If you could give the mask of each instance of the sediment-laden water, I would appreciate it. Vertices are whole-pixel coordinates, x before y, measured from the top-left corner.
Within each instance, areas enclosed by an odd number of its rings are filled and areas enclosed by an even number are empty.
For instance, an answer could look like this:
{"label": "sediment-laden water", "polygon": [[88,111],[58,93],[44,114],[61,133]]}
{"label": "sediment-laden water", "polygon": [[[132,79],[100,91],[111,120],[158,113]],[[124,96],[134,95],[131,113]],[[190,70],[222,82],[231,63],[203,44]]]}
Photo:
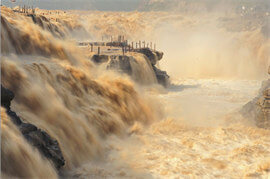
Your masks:
{"label": "sediment-laden water", "polygon": [[[1,107],[1,128],[2,132],[1,155],[1,169],[3,178],[18,177],[36,178],[40,177],[49,178],[65,177],[98,178],[170,178],[199,177],[212,178],[218,177],[231,178],[254,177],[268,178],[270,174],[270,130],[256,127],[253,121],[243,118],[238,112],[245,104],[256,96],[262,80],[267,78],[267,71],[269,63],[269,38],[262,32],[263,23],[252,29],[242,29],[242,24],[238,25],[237,17],[224,21],[219,13],[202,16],[179,13],[157,12],[79,12],[75,11],[55,13],[54,11],[38,10],[35,19],[16,13],[5,7],[1,7],[1,80],[1,84],[14,92],[15,96],[10,107],[25,121],[33,124],[47,132],[58,141],[67,164],[58,173],[54,166],[25,140],[6,114],[5,109]],[[96,67],[87,57],[85,51],[76,46],[75,42],[81,40],[98,40],[102,36],[109,37],[113,34],[122,34],[134,41],[143,40],[156,41],[159,50],[163,51],[165,55],[160,64],[161,68],[166,70],[171,75],[172,85],[166,89],[155,84],[157,80],[149,62],[140,55],[134,55],[133,68],[135,72],[132,77]]]}

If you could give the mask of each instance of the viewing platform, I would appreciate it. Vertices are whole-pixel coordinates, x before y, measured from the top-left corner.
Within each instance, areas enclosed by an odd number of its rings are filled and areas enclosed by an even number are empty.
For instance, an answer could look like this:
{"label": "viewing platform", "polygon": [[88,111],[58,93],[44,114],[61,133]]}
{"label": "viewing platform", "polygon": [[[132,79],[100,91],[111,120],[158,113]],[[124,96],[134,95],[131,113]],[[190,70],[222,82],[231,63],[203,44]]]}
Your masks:
{"label": "viewing platform", "polygon": [[129,52],[139,52],[143,50],[141,49],[148,49],[152,51],[156,51],[156,44],[151,42],[141,41],[136,42],[132,41],[130,43],[127,39],[126,41],[124,36],[118,36],[117,40],[114,40],[112,36],[111,35],[110,41],[104,42],[102,37],[102,41],[100,42],[78,42],[78,46],[87,48],[89,51],[98,55],[110,55],[120,54],[124,55]]}

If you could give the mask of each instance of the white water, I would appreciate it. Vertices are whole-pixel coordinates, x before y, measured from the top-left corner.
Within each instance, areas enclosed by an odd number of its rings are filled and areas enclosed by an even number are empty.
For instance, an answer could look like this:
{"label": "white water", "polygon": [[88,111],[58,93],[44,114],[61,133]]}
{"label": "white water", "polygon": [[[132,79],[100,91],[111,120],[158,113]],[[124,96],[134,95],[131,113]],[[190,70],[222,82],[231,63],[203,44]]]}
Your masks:
{"label": "white water", "polygon": [[259,81],[243,80],[179,80],[180,85],[170,89],[169,93],[161,94],[152,93],[157,96],[163,103],[167,115],[165,119],[152,125],[146,129],[138,124],[134,126],[130,137],[122,139],[114,137],[109,138],[107,147],[106,158],[98,163],[94,162],[89,163],[71,172],[71,176],[89,177],[128,178],[181,178],[185,177],[192,178],[210,178],[221,177],[228,178],[257,177],[266,178],[270,177],[269,169],[270,165],[270,151],[268,150],[270,146],[270,132],[266,130],[256,128],[251,121],[247,121],[243,119],[235,112],[255,96],[261,84]]}

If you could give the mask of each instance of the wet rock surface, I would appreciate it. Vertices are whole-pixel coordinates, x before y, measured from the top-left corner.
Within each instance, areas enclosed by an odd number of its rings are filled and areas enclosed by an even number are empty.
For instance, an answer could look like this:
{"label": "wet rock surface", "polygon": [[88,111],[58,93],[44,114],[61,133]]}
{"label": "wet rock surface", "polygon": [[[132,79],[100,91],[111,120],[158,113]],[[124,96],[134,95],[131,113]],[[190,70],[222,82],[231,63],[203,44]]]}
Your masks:
{"label": "wet rock surface", "polygon": [[93,55],[91,59],[92,61],[98,64],[105,63],[109,61],[109,56],[107,55]]}
{"label": "wet rock surface", "polygon": [[108,63],[107,69],[113,69],[126,74],[130,75],[132,74],[131,61],[131,60],[135,61],[135,59],[134,58],[130,56],[116,55],[112,55],[111,57],[110,55],[110,60],[111,58],[109,65]]}
{"label": "wet rock surface", "polygon": [[157,78],[159,84],[164,85],[162,86],[167,87],[169,84],[170,83],[169,78],[170,78],[166,71],[163,71],[159,69],[153,65],[152,66],[154,71]]}
{"label": "wet rock surface", "polygon": [[[124,74],[132,75],[132,69],[131,64],[132,62],[136,63],[136,59],[132,56],[122,55],[97,55],[97,54],[92,56],[91,60],[97,64],[106,63],[108,62],[107,69],[112,69],[117,71],[121,73],[126,73]],[[166,71],[163,71],[159,69],[155,66],[157,62],[161,60],[163,56],[163,52],[155,51],[152,50],[148,48],[144,48],[140,49],[135,49],[134,51],[138,53],[143,53],[141,54],[145,55],[146,59],[150,61],[151,65],[157,79],[158,83],[165,87],[167,87],[168,86],[170,82],[170,78]]]}
{"label": "wet rock surface", "polygon": [[242,108],[241,113],[245,118],[247,118],[251,119],[255,121],[257,126],[263,128],[270,128],[270,78],[262,83],[262,86],[259,92],[258,96],[248,103]]}
{"label": "wet rock surface", "polygon": [[135,52],[141,53],[145,55],[150,61],[152,65],[156,65],[157,61],[161,60],[163,56],[163,53],[162,52],[154,51],[148,48],[143,48],[141,49],[135,49]]}
{"label": "wet rock surface", "polygon": [[44,131],[38,128],[34,125],[29,123],[23,122],[17,114],[13,111],[10,108],[11,101],[14,97],[14,93],[1,85],[1,106],[2,106],[6,108],[6,112],[12,121],[19,129],[22,134],[29,143],[33,146],[37,148],[42,155],[51,161],[57,169],[60,169],[65,163],[65,161],[59,145],[57,141]]}
{"label": "wet rock surface", "polygon": [[11,100],[14,98],[14,93],[11,91],[5,88],[1,85],[1,105],[6,108],[9,109],[11,104]]}

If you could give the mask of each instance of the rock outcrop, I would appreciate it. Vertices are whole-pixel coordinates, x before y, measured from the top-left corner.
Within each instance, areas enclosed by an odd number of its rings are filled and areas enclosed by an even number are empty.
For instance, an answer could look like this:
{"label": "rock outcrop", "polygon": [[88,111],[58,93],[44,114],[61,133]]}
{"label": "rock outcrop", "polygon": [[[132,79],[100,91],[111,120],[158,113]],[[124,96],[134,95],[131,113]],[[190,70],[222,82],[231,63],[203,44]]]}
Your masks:
{"label": "rock outcrop", "polygon": [[107,69],[113,69],[118,71],[122,73],[124,73],[130,75],[132,74],[132,70],[131,63],[132,59],[134,62],[135,60],[134,58],[130,56],[117,55],[113,55],[111,56],[110,57],[110,62],[107,67]]}
{"label": "rock outcrop", "polygon": [[96,63],[98,64],[105,63],[109,61],[109,56],[107,55],[98,55],[96,54],[92,56],[91,60]]}
{"label": "rock outcrop", "polygon": [[[248,103],[242,108],[241,113],[244,117],[249,118],[255,121],[257,126],[263,128],[270,128],[270,78],[262,83],[262,86],[259,92],[258,96]],[[270,70],[268,73],[270,74]]]}
{"label": "rock outcrop", "polygon": [[9,110],[10,109],[11,101],[11,99],[12,101],[14,97],[14,93],[11,91],[5,88],[1,85],[1,106],[2,106]]}
{"label": "rock outcrop", "polygon": [[163,52],[154,51],[148,48],[143,48],[139,49],[135,49],[135,52],[141,53],[145,55],[150,61],[152,65],[156,65],[157,61],[161,60],[163,56]]}
{"label": "rock outcrop", "polygon": [[30,144],[38,149],[41,154],[52,162],[57,169],[60,169],[65,163],[64,157],[63,156],[59,145],[57,141],[44,131],[38,128],[34,125],[26,122],[23,122],[17,114],[13,111],[12,111],[10,107],[11,101],[14,97],[14,93],[11,91],[5,88],[1,85],[1,106],[2,106],[6,108],[6,112],[12,121],[19,129],[22,134],[25,138]]}
{"label": "rock outcrop", "polygon": [[152,65],[154,71],[159,84],[164,85],[162,86],[167,87],[169,84],[169,78],[170,78],[166,71],[163,71],[159,69],[155,66],[159,60],[160,61],[163,57],[163,52],[156,51],[152,50],[149,48],[144,48],[140,49],[137,49],[135,50],[136,52],[144,54],[150,61]]}
{"label": "rock outcrop", "polygon": [[[107,65],[107,69],[112,69],[118,71],[118,72],[127,74],[131,76],[132,76],[133,71],[131,63],[136,63],[136,58],[130,55],[92,55],[91,60],[97,64],[105,63],[109,63]],[[170,84],[169,79],[170,78],[166,71],[163,71],[159,69],[155,66],[157,62],[161,60],[163,56],[163,53],[158,51],[154,51],[148,48],[141,48],[143,49],[138,49],[132,50],[137,53],[141,53],[148,62],[149,60],[149,65],[152,71],[153,71],[157,82],[163,86],[166,87]]]}
{"label": "rock outcrop", "polygon": [[170,78],[166,71],[163,71],[159,69],[153,65],[152,66],[155,73],[159,84],[164,85],[162,86],[167,87],[169,84],[169,78]]}

